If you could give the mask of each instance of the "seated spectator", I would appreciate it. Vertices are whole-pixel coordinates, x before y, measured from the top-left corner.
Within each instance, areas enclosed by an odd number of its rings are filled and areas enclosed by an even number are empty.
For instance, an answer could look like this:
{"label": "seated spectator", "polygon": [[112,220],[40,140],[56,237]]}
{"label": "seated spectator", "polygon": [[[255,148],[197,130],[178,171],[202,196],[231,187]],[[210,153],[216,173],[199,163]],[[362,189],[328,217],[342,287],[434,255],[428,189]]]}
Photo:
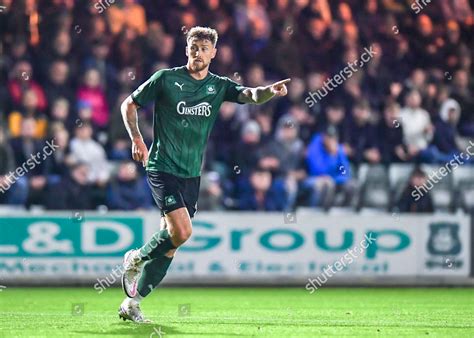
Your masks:
{"label": "seated spectator", "polygon": [[79,162],[71,167],[70,174],[62,178],[60,183],[50,186],[46,195],[45,205],[47,209],[56,210],[85,210],[94,208],[93,201],[93,192],[88,180],[89,173],[87,164]]}
{"label": "seated spectator", "polygon": [[363,162],[376,163],[381,162],[380,154],[376,146],[376,132],[375,128],[370,121],[370,108],[367,102],[359,102],[354,106],[352,120],[351,122],[346,124],[344,132],[344,150],[351,161],[356,164]]}
{"label": "seated spectator", "polygon": [[298,136],[299,130],[299,126],[296,120],[288,114],[279,119],[275,134],[274,139],[264,146],[259,153],[259,167],[271,171],[274,177],[281,178],[285,184],[285,188],[288,193],[289,205],[292,209],[297,196],[298,182],[305,177],[304,168],[301,168],[303,160],[304,145],[302,141]]}
{"label": "seated spectator", "polygon": [[69,132],[73,132],[74,123],[75,123],[74,119],[70,113],[70,104],[68,100],[64,98],[60,97],[52,101],[51,109],[50,114],[50,123],[58,122],[62,124]]}
{"label": "seated spectator", "polygon": [[403,162],[408,160],[408,155],[406,149],[406,147],[403,142],[403,127],[400,120],[400,106],[396,103],[389,103],[385,105],[383,118],[379,123],[377,129],[377,143],[379,151],[381,155],[381,161],[385,164],[389,164],[393,162]]}
{"label": "seated spectator", "polygon": [[28,117],[34,118],[35,122],[35,128],[34,137],[39,139],[46,137],[47,127],[47,121],[46,116],[41,113],[38,109],[38,98],[36,92],[30,89],[24,90],[19,110],[15,110],[10,113],[8,117],[8,123],[11,137],[19,137],[23,118]]}
{"label": "seated spectator", "polygon": [[333,103],[328,106],[325,111],[325,115],[321,126],[320,131],[323,131],[328,128],[326,127],[333,126],[336,128],[339,135],[343,134],[345,126],[346,126],[345,122],[346,113],[343,105],[337,103]]}
{"label": "seated spectator", "polygon": [[304,183],[304,188],[310,190],[310,199],[309,204],[312,206],[320,206],[327,210],[333,205],[335,194],[340,191],[343,195],[342,206],[348,206],[351,201],[354,190],[354,185],[351,180],[351,175],[349,162],[341,144],[338,143],[338,135],[336,129],[331,125],[324,133],[316,134],[307,148],[306,159],[308,175]]}
{"label": "seated spectator", "polygon": [[20,106],[23,99],[24,95],[27,90],[32,90],[36,94],[37,100],[37,106],[40,111],[45,111],[47,104],[47,100],[43,89],[40,84],[33,79],[33,71],[32,67],[30,63],[26,61],[19,61],[14,67],[10,75],[10,79],[7,85],[10,97],[12,101],[15,106]]}
{"label": "seated spectator", "polygon": [[70,154],[69,145],[69,133],[64,126],[58,122],[52,126],[52,136],[54,143],[57,147],[54,152],[46,159],[45,164],[47,168],[48,179],[48,183],[51,184],[59,182],[61,179],[61,177],[67,176],[69,171],[68,167],[73,164],[74,160]]}
{"label": "seated spectator", "polygon": [[219,113],[216,123],[211,135],[211,139],[219,144],[216,150],[216,157],[217,161],[231,165],[234,147],[235,147],[235,141],[239,139],[240,132],[242,124],[236,113],[237,105],[234,103],[228,102],[224,102],[221,107]]}
{"label": "seated spectator", "polygon": [[446,163],[453,159],[453,155],[458,153],[459,151],[456,141],[457,131],[456,127],[460,117],[460,106],[454,99],[448,99],[442,106],[439,114],[436,118],[434,128],[434,135],[431,144],[423,154],[423,158],[424,162],[433,163]]}
{"label": "seated spectator", "polygon": [[109,109],[104,90],[101,87],[100,73],[96,69],[92,68],[85,72],[83,80],[83,84],[79,87],[76,97],[79,102],[83,101],[89,104],[91,108],[91,121],[94,126],[104,130],[107,127],[109,119]]}
{"label": "seated spectator", "polygon": [[420,187],[425,186],[427,181],[427,177],[425,173],[419,168],[415,168],[411,174],[407,186],[402,193],[397,203],[397,205],[399,212],[406,212],[417,213],[432,212],[434,211],[433,202],[428,190],[427,194],[421,194],[428,189],[420,189]]}
{"label": "seated spectator", "polygon": [[63,97],[67,99],[71,103],[74,97],[69,80],[69,73],[70,71],[68,63],[63,60],[58,59],[52,62],[49,68],[48,75],[48,80],[45,89],[49,104],[54,100],[59,97]]}
{"label": "seated spectator", "polygon": [[16,168],[14,154],[6,138],[4,129],[0,127],[0,204],[15,205],[25,205],[28,195],[28,180],[22,176],[19,180],[15,180],[12,174]]}
{"label": "seated spectator", "polygon": [[110,175],[110,170],[105,151],[101,144],[96,141],[92,138],[92,127],[89,123],[85,122],[80,126],[76,126],[75,131],[75,137],[71,140],[70,145],[71,155],[76,162],[81,162],[87,164],[89,168],[88,171],[88,183],[103,186],[108,182]]}
{"label": "seated spectator", "polygon": [[256,168],[252,172],[248,180],[244,181],[239,188],[240,191],[238,195],[238,206],[239,210],[268,211],[281,211],[287,209],[287,197],[284,189],[283,184],[280,180],[275,180],[272,184],[272,177],[271,172],[260,168]]}
{"label": "seated spectator", "polygon": [[21,132],[21,136],[11,139],[10,144],[15,156],[15,166],[24,168],[23,178],[28,180],[28,198],[27,205],[36,204],[42,204],[44,192],[43,190],[47,182],[47,168],[45,165],[43,149],[43,142],[35,138],[36,122],[34,118],[30,117],[26,117],[22,119]]}
{"label": "seated spectator", "polygon": [[248,120],[243,126],[241,133],[241,139],[234,149],[234,154],[233,158],[236,164],[231,164],[232,168],[237,166],[238,174],[248,175],[252,169],[256,167],[258,163],[258,159],[257,154],[259,149],[261,149],[261,130],[259,124],[253,120]]}
{"label": "seated spectator", "polygon": [[454,75],[452,93],[451,97],[457,101],[460,105],[461,109],[461,115],[460,120],[458,125],[458,129],[461,136],[469,138],[474,138],[474,100],[472,92],[469,87],[469,73],[465,70],[458,70]]}
{"label": "seated spectator", "polygon": [[137,170],[135,163],[131,161],[124,161],[119,166],[117,175],[112,180],[107,193],[107,205],[110,209],[119,210],[133,210],[149,208],[151,207],[151,196],[149,190],[145,187],[146,182],[140,176]]}
{"label": "seated spectator", "polygon": [[417,90],[413,90],[406,96],[406,104],[400,113],[404,136],[404,142],[407,146],[409,158],[419,158],[422,152],[426,150],[433,137],[433,126],[431,122],[429,114],[427,111],[420,107],[421,103],[421,98],[420,94]]}
{"label": "seated spectator", "polygon": [[221,184],[219,175],[216,171],[211,171],[203,174],[201,178],[200,188],[199,195],[199,203],[198,208],[201,210],[221,210],[223,205],[223,190],[220,185]]}

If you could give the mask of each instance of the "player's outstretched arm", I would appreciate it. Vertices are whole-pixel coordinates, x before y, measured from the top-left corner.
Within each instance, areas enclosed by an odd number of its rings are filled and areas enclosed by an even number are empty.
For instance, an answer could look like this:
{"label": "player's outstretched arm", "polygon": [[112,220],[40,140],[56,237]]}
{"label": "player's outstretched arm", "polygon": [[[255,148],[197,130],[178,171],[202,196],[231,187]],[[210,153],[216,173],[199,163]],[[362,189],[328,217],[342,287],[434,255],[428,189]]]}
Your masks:
{"label": "player's outstretched arm", "polygon": [[252,88],[246,88],[240,93],[238,98],[239,102],[254,104],[262,104],[268,101],[275,96],[283,96],[287,95],[287,89],[286,84],[292,80],[288,78],[274,83],[270,85]]}
{"label": "player's outstretched arm", "polygon": [[142,162],[143,166],[146,166],[148,159],[148,150],[144,142],[141,134],[139,130],[138,123],[137,106],[130,96],[125,99],[121,105],[121,112],[124,123],[132,142],[132,156],[134,160]]}

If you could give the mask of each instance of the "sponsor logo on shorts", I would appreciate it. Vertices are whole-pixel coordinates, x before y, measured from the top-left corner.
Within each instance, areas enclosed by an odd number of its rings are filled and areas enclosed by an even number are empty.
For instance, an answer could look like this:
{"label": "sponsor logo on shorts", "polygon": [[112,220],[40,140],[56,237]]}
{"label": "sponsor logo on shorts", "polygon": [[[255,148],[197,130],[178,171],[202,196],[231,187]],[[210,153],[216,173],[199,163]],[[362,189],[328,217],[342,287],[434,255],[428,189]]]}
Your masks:
{"label": "sponsor logo on shorts", "polygon": [[176,204],[176,200],[174,196],[172,195],[168,196],[166,196],[165,199],[165,205],[167,206],[171,205]]}

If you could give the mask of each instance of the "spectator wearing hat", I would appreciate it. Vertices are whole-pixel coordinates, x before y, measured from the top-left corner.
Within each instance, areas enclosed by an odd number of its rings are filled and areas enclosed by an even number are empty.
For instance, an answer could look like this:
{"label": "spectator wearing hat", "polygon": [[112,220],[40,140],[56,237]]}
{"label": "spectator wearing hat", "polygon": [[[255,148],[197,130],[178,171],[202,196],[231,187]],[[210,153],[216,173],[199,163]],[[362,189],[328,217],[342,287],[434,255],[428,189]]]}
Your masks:
{"label": "spectator wearing hat", "polygon": [[457,131],[456,127],[459,121],[460,115],[460,106],[454,99],[448,99],[442,104],[439,114],[436,118],[434,126],[434,134],[433,139],[430,145],[423,153],[423,158],[424,162],[433,163],[446,163],[452,160],[454,155],[460,152],[456,143]]}

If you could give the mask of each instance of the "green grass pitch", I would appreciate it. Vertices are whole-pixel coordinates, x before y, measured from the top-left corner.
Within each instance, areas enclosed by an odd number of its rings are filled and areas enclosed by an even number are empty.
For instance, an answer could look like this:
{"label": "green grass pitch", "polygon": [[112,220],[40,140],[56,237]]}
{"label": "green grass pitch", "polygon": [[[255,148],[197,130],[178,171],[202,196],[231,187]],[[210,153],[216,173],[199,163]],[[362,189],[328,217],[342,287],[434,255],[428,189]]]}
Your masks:
{"label": "green grass pitch", "polygon": [[155,323],[142,325],[120,321],[116,312],[123,297],[120,288],[107,289],[101,295],[91,288],[18,288],[8,287],[0,292],[0,337],[161,337],[257,337],[262,336],[281,337],[364,336],[396,337],[405,336],[474,337],[474,293],[472,288],[435,289],[431,288],[407,289],[352,288],[323,288],[312,294],[301,288],[161,288],[150,295],[142,304],[143,311]]}

